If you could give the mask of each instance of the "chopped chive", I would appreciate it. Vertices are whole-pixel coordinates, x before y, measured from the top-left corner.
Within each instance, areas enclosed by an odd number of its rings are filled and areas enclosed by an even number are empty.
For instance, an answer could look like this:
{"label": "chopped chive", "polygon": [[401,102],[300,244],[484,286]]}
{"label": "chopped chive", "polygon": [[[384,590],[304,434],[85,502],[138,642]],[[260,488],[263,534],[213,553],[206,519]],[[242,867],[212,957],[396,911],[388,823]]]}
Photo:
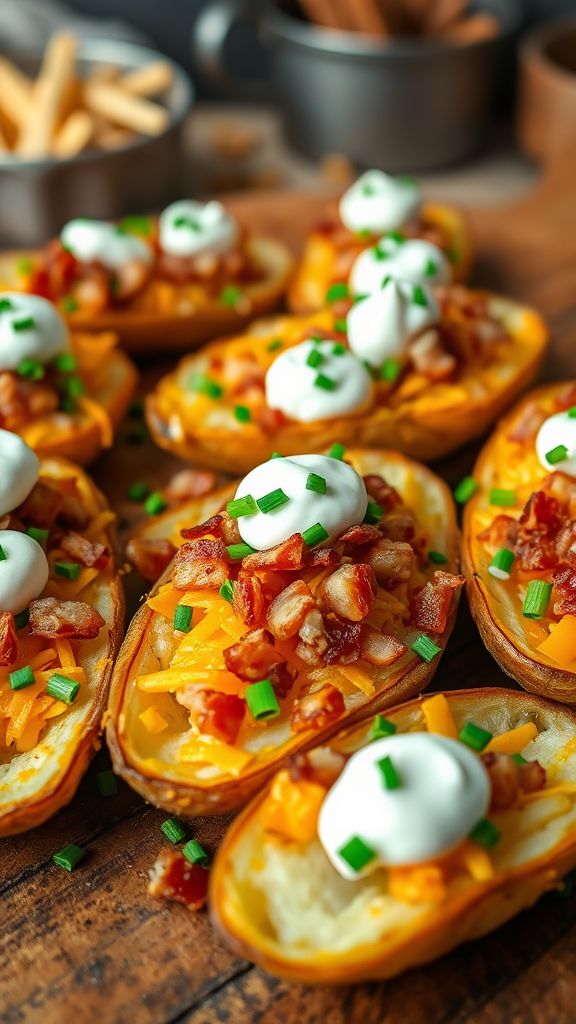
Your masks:
{"label": "chopped chive", "polygon": [[0,561],[2,561],[7,560],[7,556],[5,551],[3,547],[0,544]]}
{"label": "chopped chive", "polygon": [[69,373],[74,372],[77,368],[77,359],[73,353],[64,352],[57,355],[53,361],[54,368],[63,373]]}
{"label": "chopped chive", "polygon": [[25,276],[31,273],[33,266],[32,261],[28,258],[23,258],[18,260],[17,267],[17,273],[21,276]]}
{"label": "chopped chive", "polygon": [[19,332],[34,329],[36,326],[36,321],[32,316],[28,316],[21,319],[12,321],[12,327],[14,331]]}
{"label": "chopped chive", "polygon": [[368,293],[358,293],[360,294],[356,294],[353,298],[353,304],[356,304],[363,301],[369,297]]}
{"label": "chopped chive", "polygon": [[84,859],[86,852],[84,848],[76,844],[72,843],[67,845],[52,856],[53,862],[58,866],[70,872],[71,872],[78,863]]}
{"label": "chopped chive", "polygon": [[150,236],[152,229],[151,219],[147,217],[139,215],[126,215],[120,222],[119,227],[125,231],[145,236]]}
{"label": "chopped chive", "polygon": [[60,304],[63,310],[68,313],[72,313],[78,310],[79,304],[76,298],[72,295],[68,295],[63,297]]}
{"label": "chopped chive", "polygon": [[328,457],[342,461],[346,451],[346,447],[339,443],[334,443],[330,448],[327,453]]}
{"label": "chopped chive", "polygon": [[255,500],[256,504],[262,513],[267,514],[286,504],[290,499],[280,487]]}
{"label": "chopped chive", "polygon": [[273,451],[270,456],[269,458],[270,460],[280,458],[284,458],[283,454],[279,452],[275,451]]}
{"label": "chopped chive", "polygon": [[276,351],[281,348],[282,348],[284,343],[282,339],[276,338],[270,341],[267,346],[267,351],[272,352]]}
{"label": "chopped chive", "polygon": [[519,765],[526,764],[528,763],[527,759],[523,757],[520,753],[517,753],[512,755],[512,760]]}
{"label": "chopped chive", "polygon": [[506,580],[510,578],[510,571],[516,556],[513,551],[505,548],[501,548],[496,551],[488,567],[488,572],[494,577],[501,580]]}
{"label": "chopped chive", "polygon": [[491,504],[499,506],[513,506],[517,504],[517,494],[515,490],[510,489],[492,488],[489,495],[489,500]]}
{"label": "chopped chive", "polygon": [[182,604],[178,604],[174,610],[173,621],[173,629],[185,633],[189,632],[191,628],[193,611],[191,606]]}
{"label": "chopped chive", "polygon": [[396,181],[397,183],[409,188],[416,188],[416,183],[415,179],[410,176],[406,175],[396,176]]}
{"label": "chopped chive", "polygon": [[390,358],[385,360],[380,369],[380,376],[382,380],[392,384],[396,382],[402,371],[402,364],[398,360]]}
{"label": "chopped chive", "polygon": [[18,630],[27,626],[29,622],[30,615],[28,607],[26,609],[19,613],[14,616],[15,625]]}
{"label": "chopped chive", "polygon": [[528,585],[522,609],[524,616],[533,619],[538,619],[544,616],[548,607],[552,590],[552,584],[543,580],[531,580]]}
{"label": "chopped chive", "polygon": [[380,714],[376,714],[374,718],[368,734],[368,740],[371,742],[378,739],[395,734],[397,730],[397,726]]}
{"label": "chopped chive", "polygon": [[245,697],[248,708],[252,716],[256,720],[263,720],[279,716],[280,710],[280,706],[275,692],[272,683],[269,679],[265,679],[247,686],[245,690]]}
{"label": "chopped chive", "polygon": [[312,547],[328,539],[329,534],[324,527],[319,523],[317,523],[302,532],[302,538],[304,542],[308,547]]}
{"label": "chopped chive", "polygon": [[332,347],[331,351],[333,355],[338,356],[344,356],[347,350],[345,345],[339,342],[335,342]]}
{"label": "chopped chive", "polygon": [[154,491],[149,494],[144,503],[144,509],[147,515],[153,516],[159,514],[167,508],[167,501],[161,493],[157,491]]}
{"label": "chopped chive", "polygon": [[479,485],[473,477],[469,476],[465,476],[460,482],[454,490],[454,499],[460,504],[464,504],[475,494],[479,487]]}
{"label": "chopped chive", "polygon": [[377,766],[381,773],[386,790],[387,789],[391,790],[401,788],[401,780],[390,756],[386,756],[377,762]]}
{"label": "chopped chive", "polygon": [[71,398],[66,396],[62,396],[60,400],[58,407],[59,411],[64,412],[68,414],[73,414],[76,409],[76,402]]}
{"label": "chopped chive", "polygon": [[362,360],[364,366],[371,378],[375,380],[378,374],[376,368],[369,363],[368,360]]}
{"label": "chopped chive", "polygon": [[234,587],[232,581],[228,579],[222,585],[219,589],[220,596],[228,602],[232,603],[234,595]]}
{"label": "chopped chive", "polygon": [[438,270],[438,266],[437,262],[432,259],[427,259],[424,269],[424,277],[434,277]]}
{"label": "chopped chive", "polygon": [[237,421],[242,423],[246,423],[251,421],[251,413],[250,409],[246,406],[242,405],[237,405],[234,409],[234,414]]}
{"label": "chopped chive", "polygon": [[44,378],[45,374],[45,368],[38,360],[31,358],[25,358],[20,361],[17,368],[17,372],[20,377],[34,381],[38,381]]}
{"label": "chopped chive", "polygon": [[81,397],[85,392],[85,386],[83,380],[78,376],[70,376],[59,381],[59,386],[64,395],[70,398],[75,399]]}
{"label": "chopped chive", "polygon": [[478,725],[472,722],[467,722],[460,731],[458,735],[458,739],[475,751],[479,753],[485,748],[492,738],[493,734],[489,731]]}
{"label": "chopped chive", "polygon": [[425,661],[430,662],[441,652],[441,648],[436,645],[429,637],[422,633],[410,646],[410,649]]}
{"label": "chopped chive", "polygon": [[347,323],[345,318],[335,318],[334,323],[334,330],[339,333],[343,334],[347,334]]}
{"label": "chopped chive", "polygon": [[433,550],[428,550],[428,560],[433,564],[446,564],[449,560],[447,556],[444,553]]}
{"label": "chopped chive", "polygon": [[11,300],[4,297],[0,299],[0,312],[4,312],[13,309],[13,304]]}
{"label": "chopped chive", "polygon": [[192,374],[189,383],[190,388],[198,393],[201,393],[215,399],[222,397],[223,389],[221,385],[207,376],[202,374]]}
{"label": "chopped chive", "polygon": [[333,391],[338,387],[337,382],[333,379],[324,374],[318,373],[314,381],[314,386],[322,389],[328,391]]}
{"label": "chopped chive", "polygon": [[75,700],[80,689],[80,683],[60,673],[55,673],[50,678],[46,687],[46,692],[52,697],[57,700],[67,704],[72,704]]}
{"label": "chopped chive", "polygon": [[325,360],[325,358],[317,348],[313,348],[310,352],[306,360],[306,364],[312,368],[316,368],[322,364]]}
{"label": "chopped chive", "polygon": [[191,839],[182,847],[182,853],[190,863],[199,865],[203,867],[207,866],[209,859],[208,854],[197,840]]}
{"label": "chopped chive", "polygon": [[327,339],[323,337],[318,335],[318,336],[311,335],[308,340],[314,345],[318,345]]}
{"label": "chopped chive", "polygon": [[151,488],[144,482],[140,481],[136,481],[126,490],[126,496],[128,500],[137,503],[143,502],[151,493]]}
{"label": "chopped chive", "polygon": [[379,262],[389,258],[389,254],[385,252],[385,251],[378,243],[369,250],[371,251],[375,260]]}
{"label": "chopped chive", "polygon": [[374,850],[370,847],[359,836],[353,836],[347,843],[338,850],[338,855],[356,872],[360,871],[375,858],[376,854]]}
{"label": "chopped chive", "polygon": [[454,247],[449,247],[446,254],[448,258],[451,263],[456,264],[460,262],[460,254],[458,250]]}
{"label": "chopped chive", "polygon": [[391,230],[386,233],[384,237],[394,241],[398,244],[403,244],[406,240],[406,236],[401,232],[397,230]]}
{"label": "chopped chive", "polygon": [[545,454],[546,461],[551,465],[555,465],[564,461],[568,458],[569,454],[568,448],[561,443]]}
{"label": "chopped chive", "polygon": [[178,228],[187,228],[195,232],[200,232],[201,228],[200,222],[196,219],[185,215],[181,215],[173,219],[173,227]]}
{"label": "chopped chive", "polygon": [[229,516],[236,519],[244,516],[257,514],[258,508],[256,502],[252,495],[246,495],[246,496],[228,501],[226,506],[226,510]]}
{"label": "chopped chive", "polygon": [[325,478],[315,473],[309,473],[306,483],[306,489],[321,494],[325,494],[327,489],[327,483]]}
{"label": "chopped chive", "polygon": [[113,771],[109,769],[97,773],[96,780],[98,791],[101,797],[107,798],[117,795],[118,790],[117,779]]}
{"label": "chopped chive", "polygon": [[54,563],[54,571],[56,575],[71,580],[78,580],[82,568],[80,564],[81,563],[58,561]]}
{"label": "chopped chive", "polygon": [[384,289],[393,279],[391,274],[386,274],[382,280],[381,283],[381,289]]}
{"label": "chopped chive", "polygon": [[356,231],[355,233],[357,238],[364,240],[369,239],[373,233],[370,228],[364,228]]}
{"label": "chopped chive", "polygon": [[325,297],[325,302],[329,305],[341,299],[345,299],[349,297],[349,287],[347,283],[343,282],[336,282],[331,284],[327,290]]}
{"label": "chopped chive", "polygon": [[243,296],[241,289],[230,284],[223,289],[220,295],[220,301],[222,305],[233,308],[238,305]]}
{"label": "chopped chive", "polygon": [[251,554],[256,550],[246,543],[237,543],[235,544],[228,545],[226,549],[229,557],[232,561],[239,561]]}
{"label": "chopped chive", "polygon": [[369,500],[363,522],[369,524],[375,524],[380,521],[384,513],[383,509],[376,501]]}
{"label": "chopped chive", "polygon": [[187,830],[184,824],[176,817],[171,817],[164,820],[160,825],[160,829],[169,841],[176,844],[182,841],[186,836]]}
{"label": "chopped chive", "polygon": [[500,838],[500,831],[493,823],[486,819],[481,819],[472,830],[469,834],[469,838],[483,847],[488,850],[492,849],[498,842]]}
{"label": "chopped chive", "polygon": [[11,689],[17,691],[28,687],[34,684],[35,680],[34,673],[30,665],[28,665],[9,673],[9,678]]}
{"label": "chopped chive", "polygon": [[567,416],[570,418],[576,418],[576,406],[572,406],[567,412]]}
{"label": "chopped chive", "polygon": [[421,285],[416,284],[413,288],[412,296],[412,300],[413,304],[426,308],[429,304],[428,299],[424,290]]}
{"label": "chopped chive", "polygon": [[36,541],[45,550],[49,535],[49,530],[45,528],[40,528],[32,526],[29,526],[26,531],[27,535]]}

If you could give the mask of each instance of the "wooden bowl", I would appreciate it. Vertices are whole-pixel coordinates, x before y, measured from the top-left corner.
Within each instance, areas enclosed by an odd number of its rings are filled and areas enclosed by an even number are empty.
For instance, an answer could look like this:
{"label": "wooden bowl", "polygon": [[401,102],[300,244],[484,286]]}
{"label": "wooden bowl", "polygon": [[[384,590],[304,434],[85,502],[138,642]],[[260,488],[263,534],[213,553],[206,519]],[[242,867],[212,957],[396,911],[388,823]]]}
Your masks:
{"label": "wooden bowl", "polygon": [[540,162],[549,163],[576,141],[576,16],[547,23],[534,31],[524,41],[520,50],[520,84],[517,117],[517,133],[519,145],[526,154]]}

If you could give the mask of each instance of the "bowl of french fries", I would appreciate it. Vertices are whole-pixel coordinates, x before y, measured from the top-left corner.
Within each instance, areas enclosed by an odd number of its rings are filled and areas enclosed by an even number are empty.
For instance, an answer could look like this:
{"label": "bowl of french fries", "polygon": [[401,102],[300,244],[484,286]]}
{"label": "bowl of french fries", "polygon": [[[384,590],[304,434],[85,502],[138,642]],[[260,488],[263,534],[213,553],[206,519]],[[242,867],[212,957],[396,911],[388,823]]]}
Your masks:
{"label": "bowl of french fries", "polygon": [[193,102],[193,88],[186,74],[176,63],[143,46],[116,40],[77,37],[67,31],[53,35],[41,55],[0,56],[0,236],[5,244],[35,245],[59,231],[63,223],[75,216],[113,219],[135,209],[159,207],[178,194],[182,128]]}

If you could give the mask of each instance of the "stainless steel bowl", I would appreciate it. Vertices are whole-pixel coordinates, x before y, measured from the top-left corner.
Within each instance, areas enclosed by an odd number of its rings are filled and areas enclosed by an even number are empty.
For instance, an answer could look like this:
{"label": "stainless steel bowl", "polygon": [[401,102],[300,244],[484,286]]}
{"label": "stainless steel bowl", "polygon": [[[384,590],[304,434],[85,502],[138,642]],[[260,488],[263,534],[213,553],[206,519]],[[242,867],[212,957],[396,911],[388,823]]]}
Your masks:
{"label": "stainless steel bowl", "polygon": [[[87,151],[71,159],[60,160],[50,159],[28,161],[4,155],[0,161],[0,241],[3,246],[16,244],[26,246],[42,243],[59,231],[65,222],[76,215],[100,218],[115,218],[129,212],[144,211],[165,204],[178,194],[182,128],[193,101],[193,88],[187,76],[179,66],[162,56],[173,68],[173,83],[164,100],[170,113],[170,123],[163,133],[154,137],[139,137],[129,144],[114,150]],[[80,42],[78,63],[81,74],[95,63],[111,64],[128,71],[159,59],[162,55],[143,46],[114,40],[90,38]],[[23,58],[16,62],[29,73],[38,69],[39,60]]]}

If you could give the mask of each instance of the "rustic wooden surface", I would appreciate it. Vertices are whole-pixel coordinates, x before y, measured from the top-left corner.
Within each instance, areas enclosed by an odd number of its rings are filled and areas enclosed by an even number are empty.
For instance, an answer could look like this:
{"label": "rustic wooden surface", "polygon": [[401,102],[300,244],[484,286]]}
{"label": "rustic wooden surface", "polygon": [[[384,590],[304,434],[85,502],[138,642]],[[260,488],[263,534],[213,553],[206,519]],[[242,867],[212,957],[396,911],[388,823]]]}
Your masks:
{"label": "rustic wooden surface", "polygon": [[[44,827],[0,844],[0,1020],[6,1024],[174,1024],[250,1024],[425,1024],[473,1021],[477,1024],[561,1024],[576,1019],[576,900],[548,896],[535,908],[486,939],[463,948],[439,962],[387,984],[340,989],[311,989],[278,981],[229,954],[210,927],[206,915],[154,903],[146,895],[147,871],[164,841],[158,826],[166,815],[150,807],[120,782],[118,796],[103,800],[96,790],[95,773],[108,763],[105,751],[99,752],[73,802]],[[549,379],[576,374],[576,210],[573,197],[574,162],[559,167],[531,196],[512,206],[471,214],[478,241],[477,280],[537,305],[549,318],[555,340],[543,373]],[[123,429],[117,451],[102,458],[94,474],[124,519],[131,511],[121,497],[128,483],[138,477],[159,482],[174,470],[174,461],[154,453],[150,445],[129,446]],[[464,607],[434,685],[443,688],[507,682],[477,636]],[[275,233],[296,246],[317,214],[317,201],[310,196],[268,194],[262,197],[242,196],[234,205],[251,225]],[[72,840],[88,847],[88,858],[72,875],[52,865],[51,854]],[[438,468],[452,484],[472,465],[474,449],[467,449]],[[213,819],[196,822],[196,834],[212,851],[225,823]],[[164,367],[159,364],[143,367],[143,383],[148,385]],[[128,576],[129,592],[135,601],[138,583]]]}

